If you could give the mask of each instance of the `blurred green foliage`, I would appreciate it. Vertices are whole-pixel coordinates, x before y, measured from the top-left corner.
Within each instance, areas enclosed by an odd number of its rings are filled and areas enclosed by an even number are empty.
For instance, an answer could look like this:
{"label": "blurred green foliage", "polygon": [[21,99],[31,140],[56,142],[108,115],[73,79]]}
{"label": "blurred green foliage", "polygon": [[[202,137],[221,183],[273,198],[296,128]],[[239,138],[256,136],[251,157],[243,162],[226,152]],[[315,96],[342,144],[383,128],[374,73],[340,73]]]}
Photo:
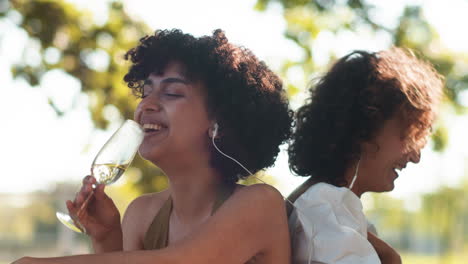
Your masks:
{"label": "blurred green foliage", "polygon": [[[65,71],[70,77],[75,78],[81,83],[81,91],[89,97],[89,109],[96,128],[107,128],[109,121],[105,109],[109,106],[114,106],[118,109],[121,119],[132,118],[137,101],[123,81],[123,77],[127,71],[128,66],[124,60],[124,53],[134,46],[142,36],[153,33],[146,24],[129,16],[119,1],[109,1],[107,18],[104,22],[96,21],[91,13],[87,10],[78,9],[75,5],[63,0],[17,0],[7,1],[1,0],[0,5],[0,19],[10,20],[16,23],[19,29],[27,33],[30,43],[39,43],[37,52],[40,56],[40,63],[32,63],[28,60],[22,60],[13,65],[11,69],[14,77],[24,79],[33,87],[40,85],[42,78],[47,72],[57,69]],[[131,164],[140,171],[135,173],[138,177],[134,182],[141,192],[160,190],[167,186],[162,171],[138,158]],[[74,104],[68,109],[60,108],[60,102],[54,101],[59,99],[49,98],[48,102],[59,117],[73,110]],[[49,54],[54,54],[59,59],[51,59]],[[96,59],[102,62],[97,64]],[[77,94],[75,100],[81,95]]]}
{"label": "blurred green foliage", "polygon": [[442,187],[432,193],[428,193],[421,196],[419,201],[410,201],[413,208],[408,208],[403,201],[384,194],[374,194],[370,195],[371,205],[366,213],[371,222],[378,226],[379,236],[384,237],[386,241],[398,249],[399,252],[409,252],[413,255],[417,254],[421,255],[432,256],[440,261],[439,263],[462,263],[448,261],[468,248],[468,205],[465,198],[468,188],[468,184],[463,184],[457,187]]}
{"label": "blurred green foliage", "polygon": [[[92,15],[84,10],[79,10],[73,5],[65,1],[57,0],[39,0],[35,1],[23,0],[13,0],[8,10],[0,15],[8,19],[10,14],[19,13],[21,17],[18,26],[27,32],[31,42],[35,41],[40,43],[39,52],[41,59],[40,63],[32,65],[26,60],[19,62],[11,68],[15,77],[22,77],[33,86],[40,84],[42,76],[47,72],[54,69],[61,69],[71,76],[79,80],[82,86],[82,92],[92,98],[90,108],[96,127],[105,128],[108,122],[103,113],[103,109],[107,104],[117,105],[123,117],[128,118],[133,116],[133,110],[136,105],[136,101],[131,99],[131,95],[122,80],[127,68],[123,61],[123,54],[133,46],[141,36],[151,32],[144,23],[136,21],[128,16],[119,2],[110,2],[107,21],[103,24],[96,24]],[[100,56],[100,59],[108,62],[105,66],[97,67],[93,61],[93,56]],[[59,60],[48,60],[47,52],[59,53]],[[54,107],[58,115],[63,115],[68,109],[60,109]],[[54,101],[50,99],[50,105],[56,105]]]}
{"label": "blurred green foliage", "polygon": [[[461,104],[459,96],[461,92],[468,89],[468,72],[459,69],[468,69],[468,54],[459,54],[449,50],[441,44],[440,37],[431,24],[424,15],[421,6],[413,5],[407,5],[397,19],[393,28],[383,24],[379,19],[378,12],[385,12],[385,10],[377,10],[376,6],[371,3],[374,1],[356,0],[257,0],[255,8],[261,11],[267,10],[270,4],[279,4],[283,9],[283,15],[288,27],[284,33],[285,37],[293,41],[303,52],[302,58],[294,61],[290,60],[284,62],[281,72],[285,77],[291,68],[298,67],[302,68],[304,82],[300,85],[305,88],[309,81],[316,73],[324,70],[322,65],[317,65],[315,57],[317,51],[313,49],[313,45],[320,33],[327,32],[337,35],[346,32],[354,33],[356,38],[359,38],[359,30],[369,30],[375,37],[384,35],[390,37],[393,45],[411,48],[424,59],[434,64],[436,68],[446,79],[446,103],[455,109],[459,113],[466,113],[467,107]],[[435,127],[433,137],[435,150],[442,151],[448,142],[446,128],[440,125]],[[336,54],[330,54],[329,61],[336,59]]]}
{"label": "blurred green foliage", "polygon": [[[25,80],[33,87],[40,85],[44,75],[54,69],[61,69],[81,83],[81,91],[89,97],[91,117],[97,128],[106,128],[110,122],[105,110],[107,106],[114,106],[119,112],[121,118],[131,118],[137,102],[122,80],[128,66],[123,60],[124,53],[130,48],[134,46],[139,38],[154,31],[143,23],[129,16],[120,1],[109,1],[106,21],[96,21],[91,13],[63,0],[0,0],[0,19],[11,20],[29,36],[29,42],[38,44],[40,63],[33,63],[29,60],[21,60],[11,67],[14,76]],[[424,17],[419,6],[409,6],[405,8],[394,28],[388,28],[375,21],[374,7],[365,0],[350,0],[346,1],[324,0],[311,1],[303,0],[257,0],[256,10],[265,10],[273,2],[279,3],[284,9],[283,15],[287,23],[285,37],[293,41],[302,49],[303,55],[300,60],[284,60],[280,73],[284,78],[290,69],[299,69],[303,76],[304,83],[291,83],[285,78],[289,94],[293,96],[306,87],[308,80],[324,66],[317,64],[312,46],[320,32],[329,32],[336,34],[346,31],[355,31],[359,28],[368,27],[375,33],[382,32],[391,36],[395,45],[403,45],[418,51],[435,64],[437,68],[447,78],[447,102],[460,112],[466,111],[464,107],[458,103],[458,95],[468,87],[468,73],[456,69],[468,67],[468,56],[460,56],[440,47],[438,35]],[[134,182],[141,192],[158,191],[168,185],[161,171],[138,157],[132,165],[141,171]],[[442,126],[436,126],[434,136],[434,149],[443,150],[448,139],[446,129]],[[74,104],[65,110],[55,98],[49,98],[49,104],[59,117],[73,109]],[[330,61],[336,58],[335,54],[330,54]],[[52,53],[59,59],[50,59]],[[98,57],[102,64],[94,63]]]}

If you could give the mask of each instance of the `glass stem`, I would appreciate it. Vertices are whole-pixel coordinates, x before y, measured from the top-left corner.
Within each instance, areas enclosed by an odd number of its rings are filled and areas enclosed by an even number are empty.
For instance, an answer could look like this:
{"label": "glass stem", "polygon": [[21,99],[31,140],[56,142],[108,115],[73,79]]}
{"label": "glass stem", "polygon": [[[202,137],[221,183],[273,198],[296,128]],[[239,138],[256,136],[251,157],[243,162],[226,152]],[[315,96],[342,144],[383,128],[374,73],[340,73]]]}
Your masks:
{"label": "glass stem", "polygon": [[91,197],[93,196],[94,192],[94,190],[92,190],[88,195],[87,197],[77,212],[77,217],[80,218],[82,212],[85,208],[89,202]]}

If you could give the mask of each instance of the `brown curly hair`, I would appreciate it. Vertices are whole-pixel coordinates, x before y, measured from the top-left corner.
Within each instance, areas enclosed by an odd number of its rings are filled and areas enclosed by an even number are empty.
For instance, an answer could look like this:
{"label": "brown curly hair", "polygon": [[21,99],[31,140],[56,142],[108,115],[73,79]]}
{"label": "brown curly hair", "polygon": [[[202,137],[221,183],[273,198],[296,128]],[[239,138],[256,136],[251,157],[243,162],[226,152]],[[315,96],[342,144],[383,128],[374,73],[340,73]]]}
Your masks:
{"label": "brown curly hair", "polygon": [[[145,79],[152,73],[161,73],[169,63],[175,61],[183,64],[188,78],[195,81],[200,81],[204,84],[207,108],[211,118],[215,119],[218,124],[221,136],[217,141],[217,145],[220,149],[240,162],[253,173],[273,165],[279,150],[279,145],[285,142],[291,136],[292,112],[289,108],[287,97],[280,78],[274,73],[248,49],[229,43],[223,31],[219,29],[214,31],[213,36],[204,36],[197,38],[189,34],[185,34],[179,30],[157,30],[154,35],[142,37],[138,46],[128,51],[124,58],[133,62],[124,79],[137,96],[141,96]],[[227,182],[232,183],[249,175],[238,165],[220,154],[212,147],[212,165],[224,175]],[[207,144],[211,144],[207,136]]]}
{"label": "brown curly hair", "polygon": [[442,94],[443,84],[442,78],[430,64],[417,58],[410,50],[395,47],[388,50],[375,53],[363,51],[355,51],[338,60],[324,76],[317,82],[316,86],[310,88],[310,98],[297,112],[297,125],[288,149],[290,169],[299,176],[312,176],[317,180],[340,186],[348,184],[344,178],[345,170],[360,157],[362,142],[371,142],[386,121],[396,116],[400,117],[405,127],[402,137],[406,140],[408,148],[419,149],[424,145],[435,117],[435,112]]}

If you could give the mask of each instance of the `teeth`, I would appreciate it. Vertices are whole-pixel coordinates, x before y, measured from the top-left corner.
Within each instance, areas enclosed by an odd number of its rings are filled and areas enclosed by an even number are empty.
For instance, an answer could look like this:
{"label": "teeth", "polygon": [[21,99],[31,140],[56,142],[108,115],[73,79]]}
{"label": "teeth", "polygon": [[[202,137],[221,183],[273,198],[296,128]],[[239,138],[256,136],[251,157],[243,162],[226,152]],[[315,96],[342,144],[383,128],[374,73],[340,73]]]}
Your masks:
{"label": "teeth", "polygon": [[162,126],[158,124],[144,124],[143,127],[144,129],[148,129],[159,130],[163,127]]}

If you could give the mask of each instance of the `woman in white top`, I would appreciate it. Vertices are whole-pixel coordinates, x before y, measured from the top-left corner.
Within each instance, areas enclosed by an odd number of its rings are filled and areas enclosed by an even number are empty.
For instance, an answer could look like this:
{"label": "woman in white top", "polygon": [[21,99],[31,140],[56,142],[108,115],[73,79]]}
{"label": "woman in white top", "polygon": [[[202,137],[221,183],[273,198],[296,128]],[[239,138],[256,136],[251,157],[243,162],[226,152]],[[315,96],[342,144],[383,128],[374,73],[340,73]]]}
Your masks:
{"label": "woman in white top", "polygon": [[384,192],[392,190],[399,171],[405,168],[408,162],[419,163],[420,150],[425,144],[435,117],[435,112],[441,96],[443,84],[441,77],[430,64],[420,60],[409,51],[398,48],[394,48],[376,53],[355,51],[337,61],[310,91],[311,96],[307,103],[297,111],[297,126],[289,152],[291,169],[298,175],[311,177],[288,198],[293,201],[295,206],[289,208],[289,222],[292,239],[293,263],[401,263],[401,258],[395,250],[373,234],[368,232],[367,221],[363,213],[360,198],[364,192]]}

